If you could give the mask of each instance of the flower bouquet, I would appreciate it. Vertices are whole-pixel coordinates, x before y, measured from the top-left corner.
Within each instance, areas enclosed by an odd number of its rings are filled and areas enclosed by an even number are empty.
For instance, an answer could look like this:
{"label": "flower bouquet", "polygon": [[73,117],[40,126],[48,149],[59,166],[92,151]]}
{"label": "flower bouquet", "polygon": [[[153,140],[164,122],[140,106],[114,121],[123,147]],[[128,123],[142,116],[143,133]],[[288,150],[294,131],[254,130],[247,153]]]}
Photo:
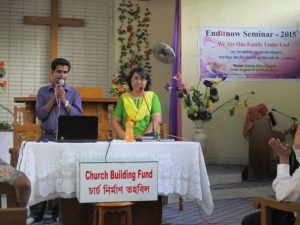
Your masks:
{"label": "flower bouquet", "polygon": [[[4,80],[5,74],[6,74],[5,63],[4,61],[0,61],[0,95],[2,91],[3,92],[7,92],[6,91],[8,84],[6,80]],[[0,122],[0,130],[10,130],[12,129],[12,125],[10,123],[6,122]],[[13,115],[12,111],[4,105],[0,104],[0,108],[4,109],[12,115]]]}
{"label": "flower bouquet", "polygon": [[0,61],[0,87],[1,87],[0,91],[5,91],[7,87],[7,81],[2,78],[4,78],[6,73],[6,69],[4,68],[5,64],[5,62],[4,61]]}
{"label": "flower bouquet", "polygon": [[[249,107],[249,98],[244,98],[250,94],[255,94],[254,91],[244,94],[237,94],[220,105],[214,108],[214,104],[219,101],[220,98],[218,92],[217,86],[222,82],[226,80],[226,76],[222,76],[220,80],[203,80],[199,79],[198,83],[192,83],[188,88],[185,83],[181,82],[183,76],[179,73],[172,78],[178,80],[178,86],[176,90],[178,98],[182,99],[183,106],[186,110],[188,118],[194,121],[200,120],[204,121],[208,121],[212,119],[212,115],[219,110],[228,111],[230,116],[234,115],[237,108]],[[170,89],[170,85],[166,84],[165,89]]]}
{"label": "flower bouquet", "polygon": [[113,94],[115,96],[119,96],[124,93],[129,91],[129,88],[127,83],[125,79],[125,76],[124,76],[117,75],[113,77],[112,82],[112,86],[110,92],[110,94]]}

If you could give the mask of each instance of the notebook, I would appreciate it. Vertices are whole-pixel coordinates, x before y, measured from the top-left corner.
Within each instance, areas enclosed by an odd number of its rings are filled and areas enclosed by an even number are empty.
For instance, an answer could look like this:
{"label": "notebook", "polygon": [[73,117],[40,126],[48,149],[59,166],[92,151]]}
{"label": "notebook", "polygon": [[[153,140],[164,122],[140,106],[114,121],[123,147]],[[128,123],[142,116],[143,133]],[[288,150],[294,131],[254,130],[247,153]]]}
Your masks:
{"label": "notebook", "polygon": [[62,142],[93,142],[97,141],[98,137],[98,117],[96,116],[59,116],[58,121],[58,126],[57,141]]}

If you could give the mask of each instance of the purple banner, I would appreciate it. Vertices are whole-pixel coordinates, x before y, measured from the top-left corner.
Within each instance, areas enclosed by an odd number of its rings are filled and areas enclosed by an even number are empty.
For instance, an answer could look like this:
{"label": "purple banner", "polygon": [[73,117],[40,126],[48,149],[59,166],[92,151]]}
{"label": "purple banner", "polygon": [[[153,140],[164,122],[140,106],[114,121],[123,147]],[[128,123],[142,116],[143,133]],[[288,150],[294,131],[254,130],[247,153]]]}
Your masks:
{"label": "purple banner", "polygon": [[300,79],[300,32],[295,28],[285,28],[281,29],[273,28],[219,28],[215,27],[209,28],[205,27],[200,29],[200,76],[204,79],[212,79],[221,77],[223,75],[227,75],[227,79]]}

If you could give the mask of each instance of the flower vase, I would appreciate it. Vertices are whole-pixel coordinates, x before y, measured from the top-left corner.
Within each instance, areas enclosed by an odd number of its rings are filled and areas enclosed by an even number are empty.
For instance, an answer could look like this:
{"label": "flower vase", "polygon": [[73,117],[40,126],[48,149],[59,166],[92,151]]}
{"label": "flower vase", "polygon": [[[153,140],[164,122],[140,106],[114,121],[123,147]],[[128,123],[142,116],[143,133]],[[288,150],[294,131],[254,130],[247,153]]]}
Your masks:
{"label": "flower vase", "polygon": [[204,121],[202,120],[196,120],[194,121],[196,128],[196,130],[192,140],[195,142],[199,142],[201,144],[201,148],[203,152],[205,151],[206,147],[206,135],[204,133],[203,129]]}

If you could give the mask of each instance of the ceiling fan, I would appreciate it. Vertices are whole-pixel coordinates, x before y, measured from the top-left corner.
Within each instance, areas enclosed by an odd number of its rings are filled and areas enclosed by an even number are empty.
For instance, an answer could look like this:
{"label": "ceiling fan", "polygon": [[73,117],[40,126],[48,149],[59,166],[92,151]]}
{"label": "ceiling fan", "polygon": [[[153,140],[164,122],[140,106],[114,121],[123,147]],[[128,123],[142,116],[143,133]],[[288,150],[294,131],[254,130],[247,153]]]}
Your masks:
{"label": "ceiling fan", "polygon": [[169,64],[173,62],[175,55],[175,54],[173,50],[169,45],[162,43],[158,43],[154,45],[152,49],[154,56],[161,62],[167,64]]}

